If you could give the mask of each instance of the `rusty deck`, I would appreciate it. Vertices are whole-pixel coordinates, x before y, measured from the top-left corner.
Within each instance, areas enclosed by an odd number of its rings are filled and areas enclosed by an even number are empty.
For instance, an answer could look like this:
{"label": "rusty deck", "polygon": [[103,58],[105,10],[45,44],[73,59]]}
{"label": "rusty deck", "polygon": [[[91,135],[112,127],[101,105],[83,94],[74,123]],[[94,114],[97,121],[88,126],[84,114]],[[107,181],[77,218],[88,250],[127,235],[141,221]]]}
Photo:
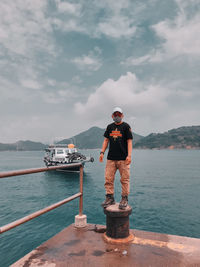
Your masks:
{"label": "rusty deck", "polygon": [[149,267],[162,267],[166,266],[168,267],[185,266],[195,267],[200,266],[200,239],[163,234],[134,230],[130,230],[134,235],[134,240],[128,244],[109,244],[105,242],[103,238],[105,226],[89,224],[86,228],[78,229],[71,225],[28,254],[12,265],[12,267],[24,267],[43,266],[52,267],[56,266],[71,267],[84,267],[88,266],[97,267],[103,266],[110,267],[139,267]]}

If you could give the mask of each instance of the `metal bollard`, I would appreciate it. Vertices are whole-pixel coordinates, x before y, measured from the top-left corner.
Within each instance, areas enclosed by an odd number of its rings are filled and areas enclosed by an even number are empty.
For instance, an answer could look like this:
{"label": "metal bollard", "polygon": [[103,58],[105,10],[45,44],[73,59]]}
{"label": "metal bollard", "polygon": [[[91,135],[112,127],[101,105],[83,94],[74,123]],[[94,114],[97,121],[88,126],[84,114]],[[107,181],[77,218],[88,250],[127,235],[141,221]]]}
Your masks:
{"label": "metal bollard", "polygon": [[113,241],[110,243],[117,241],[117,243],[122,242],[123,243],[129,242],[134,239],[133,238],[133,234],[130,233],[129,228],[129,216],[132,212],[132,208],[128,205],[125,210],[118,209],[119,203],[115,204],[110,206],[104,209],[104,213],[106,214],[106,232],[104,235],[104,239],[106,239],[106,241]]}

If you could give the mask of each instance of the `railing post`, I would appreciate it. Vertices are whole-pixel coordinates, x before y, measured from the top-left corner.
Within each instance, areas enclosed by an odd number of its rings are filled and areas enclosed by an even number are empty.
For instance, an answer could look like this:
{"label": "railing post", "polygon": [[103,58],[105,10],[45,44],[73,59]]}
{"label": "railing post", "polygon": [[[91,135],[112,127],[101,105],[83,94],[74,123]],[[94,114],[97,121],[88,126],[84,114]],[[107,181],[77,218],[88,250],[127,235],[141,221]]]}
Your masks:
{"label": "railing post", "polygon": [[80,168],[80,191],[81,195],[79,201],[79,215],[76,215],[75,218],[75,227],[79,228],[86,227],[87,225],[87,216],[83,214],[83,165],[81,165]]}
{"label": "railing post", "polygon": [[[83,209],[83,165],[79,163],[75,163],[70,165],[70,167],[75,167],[79,167],[80,173],[80,192],[70,197],[58,202],[51,205],[41,210],[35,212],[31,214],[13,222],[3,226],[4,227],[0,227],[0,234],[1,234],[15,227],[33,219],[43,214],[60,206],[74,199],[79,197],[80,198],[79,203],[79,216],[77,223],[76,220],[76,216],[75,219],[75,225],[78,227],[85,227],[87,224],[87,220],[86,215],[82,215]],[[14,176],[23,175],[42,172],[53,170],[62,169],[66,167],[67,169],[69,166],[66,164],[63,165],[46,167],[29,169],[21,170],[17,170],[5,172],[0,172],[0,178],[5,178]]]}
{"label": "railing post", "polygon": [[80,192],[76,194],[59,202],[53,204],[45,208],[35,212],[31,214],[13,222],[3,226],[4,227],[0,227],[0,234],[1,234],[13,228],[18,226],[35,218],[41,215],[58,207],[62,205],[71,201],[72,200],[81,196]]}
{"label": "railing post", "polygon": [[83,167],[81,164],[80,169],[80,192],[82,195],[80,196],[79,203],[79,215],[82,216],[83,210]]}

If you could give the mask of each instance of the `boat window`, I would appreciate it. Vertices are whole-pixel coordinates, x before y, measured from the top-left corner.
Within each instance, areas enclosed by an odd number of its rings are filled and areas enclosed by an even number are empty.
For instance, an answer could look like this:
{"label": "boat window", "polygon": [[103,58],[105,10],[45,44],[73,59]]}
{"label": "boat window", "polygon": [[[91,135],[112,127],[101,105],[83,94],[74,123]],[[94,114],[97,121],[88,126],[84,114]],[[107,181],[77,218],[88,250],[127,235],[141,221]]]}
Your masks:
{"label": "boat window", "polygon": [[58,149],[60,150],[57,150],[57,154],[63,154],[64,153],[62,149]]}
{"label": "boat window", "polygon": [[52,151],[51,149],[51,156],[54,156],[55,152],[54,148]]}
{"label": "boat window", "polygon": [[75,148],[73,148],[69,150],[71,151],[69,152],[73,153],[77,152],[77,149]]}

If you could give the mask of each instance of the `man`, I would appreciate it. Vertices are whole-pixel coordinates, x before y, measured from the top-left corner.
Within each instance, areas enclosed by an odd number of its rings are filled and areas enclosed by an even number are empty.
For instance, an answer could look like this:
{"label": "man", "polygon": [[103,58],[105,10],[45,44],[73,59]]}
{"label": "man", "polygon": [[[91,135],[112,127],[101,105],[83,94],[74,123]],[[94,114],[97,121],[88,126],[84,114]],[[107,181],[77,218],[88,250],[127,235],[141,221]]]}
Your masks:
{"label": "man", "polygon": [[128,204],[128,199],[130,184],[130,168],[132,149],[132,138],[133,140],[132,132],[130,127],[127,123],[122,121],[123,117],[124,117],[122,109],[116,106],[113,111],[112,116],[114,123],[108,125],[106,130],[104,134],[104,139],[101,150],[99,160],[101,162],[103,162],[104,153],[109,143],[109,148],[106,165],[105,172],[105,182],[106,198],[102,205],[105,208],[110,205],[115,204],[114,195],[114,184],[115,174],[118,168],[121,178],[120,180],[122,188],[122,197],[118,207],[121,209],[125,209]]}

